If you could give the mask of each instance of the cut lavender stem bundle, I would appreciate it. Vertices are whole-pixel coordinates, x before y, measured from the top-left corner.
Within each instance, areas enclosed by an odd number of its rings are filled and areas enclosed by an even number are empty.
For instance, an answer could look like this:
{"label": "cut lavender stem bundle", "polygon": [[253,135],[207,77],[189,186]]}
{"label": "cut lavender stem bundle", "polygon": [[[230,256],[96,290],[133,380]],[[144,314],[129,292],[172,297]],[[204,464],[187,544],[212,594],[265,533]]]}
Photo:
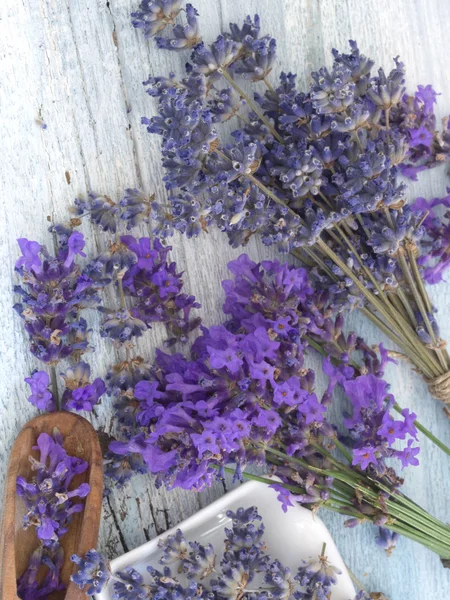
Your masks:
{"label": "cut lavender stem bundle", "polygon": [[[406,93],[404,65],[396,58],[393,71],[373,73],[374,62],[362,54],[353,40],[349,55],[333,50],[333,66],[312,73],[310,87],[303,91],[296,88],[295,75],[282,73],[278,87],[267,83],[276,52],[275,39],[261,35],[259,17],[247,18],[242,28],[233,24],[209,46],[203,41],[193,47],[185,78],[179,81],[172,77],[150,77],[148,93],[158,99],[158,116],[142,119],[149,132],[162,136],[162,153],[170,210],[154,210],[155,230],[169,234],[175,229],[196,236],[207,225],[215,225],[227,234],[233,246],[245,245],[251,236],[260,235],[264,244],[292,254],[304,262],[323,287],[340,288],[339,310],[360,309],[397,345],[424,377],[432,394],[446,403],[450,402],[450,358],[440,334],[424,281],[438,281],[449,263],[444,244],[446,231],[436,218],[433,227],[422,206],[406,205],[406,185],[399,180],[400,173],[412,177],[422,170],[450,160],[447,120],[442,134],[436,132],[434,109],[437,95],[431,86],[420,86],[412,96]],[[236,110],[222,107],[228,114],[241,116],[240,126],[227,141],[220,138],[217,126],[223,119],[218,116],[216,95],[222,90],[234,90]],[[265,81],[266,91],[249,96],[239,82],[240,76],[254,82]],[[438,260],[432,267],[423,267],[428,256]],[[169,43],[158,41],[159,49],[176,49]],[[424,233],[436,240],[432,251]],[[197,14],[194,29],[199,39]],[[246,103],[238,107],[238,97]]]}

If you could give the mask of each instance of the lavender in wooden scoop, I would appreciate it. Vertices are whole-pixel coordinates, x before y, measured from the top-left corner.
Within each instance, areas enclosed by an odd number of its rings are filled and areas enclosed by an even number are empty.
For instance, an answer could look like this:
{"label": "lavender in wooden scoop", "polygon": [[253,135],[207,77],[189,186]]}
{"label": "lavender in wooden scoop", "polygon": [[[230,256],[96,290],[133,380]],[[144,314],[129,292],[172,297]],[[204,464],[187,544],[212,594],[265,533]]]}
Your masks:
{"label": "lavender in wooden scoop", "polygon": [[85,596],[70,580],[73,566],[70,560],[71,555],[85,552],[96,545],[100,520],[103,488],[102,461],[99,443],[95,432],[90,423],[80,416],[66,412],[58,412],[36,417],[25,425],[14,443],[8,467],[4,499],[0,554],[0,597],[4,600],[33,600],[37,598],[76,600]]}

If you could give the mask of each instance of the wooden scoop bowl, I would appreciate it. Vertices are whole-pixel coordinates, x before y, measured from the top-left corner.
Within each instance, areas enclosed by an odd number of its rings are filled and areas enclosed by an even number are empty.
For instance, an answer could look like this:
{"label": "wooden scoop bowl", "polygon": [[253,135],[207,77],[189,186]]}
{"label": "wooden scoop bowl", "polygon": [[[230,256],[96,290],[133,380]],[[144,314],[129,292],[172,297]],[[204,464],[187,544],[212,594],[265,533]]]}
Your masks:
{"label": "wooden scoop bowl", "polygon": [[65,559],[61,575],[62,580],[66,586],[66,591],[56,592],[49,597],[53,600],[86,600],[86,595],[69,578],[76,566],[69,560],[72,554],[84,555],[88,550],[96,547],[101,516],[103,487],[102,455],[96,432],[90,423],[81,416],[68,412],[55,412],[36,417],[27,423],[20,432],[12,448],[9,461],[4,492],[3,513],[0,535],[0,599],[5,600],[18,600],[16,581],[27,569],[30,557],[39,544],[33,527],[22,529],[22,518],[26,511],[24,502],[16,493],[16,477],[22,476],[28,479],[33,475],[28,457],[31,455],[38,459],[39,453],[32,449],[41,433],[52,434],[55,426],[63,436],[63,445],[68,454],[81,458],[89,463],[88,469],[83,473],[75,476],[69,488],[74,489],[84,482],[90,483],[90,492],[84,500],[85,510],[75,514],[67,532],[62,538]]}

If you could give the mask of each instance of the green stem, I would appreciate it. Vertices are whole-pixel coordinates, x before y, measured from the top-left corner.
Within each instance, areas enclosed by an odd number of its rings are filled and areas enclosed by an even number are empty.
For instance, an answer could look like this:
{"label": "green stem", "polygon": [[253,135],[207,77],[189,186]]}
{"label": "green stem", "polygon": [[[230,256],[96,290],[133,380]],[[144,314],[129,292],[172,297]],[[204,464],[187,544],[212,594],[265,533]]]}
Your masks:
{"label": "green stem", "polygon": [[351,465],[352,463],[352,458],[353,458],[350,452],[349,453],[347,449],[337,438],[333,440],[336,446],[341,452],[349,462]]}
{"label": "green stem", "polygon": [[[401,504],[392,500],[387,499],[382,502],[379,498],[379,493],[372,489],[367,482],[364,486],[364,475],[361,473],[362,481],[356,473],[341,472],[312,466],[305,461],[292,456],[289,456],[282,452],[273,448],[266,448],[265,451],[273,454],[282,458],[286,461],[296,463],[314,472],[330,476],[360,492],[365,497],[369,504],[381,512],[385,511],[384,505],[389,510],[389,514],[394,517],[403,521],[405,527],[413,527],[412,531],[417,535],[424,534],[430,538],[434,538],[433,543],[438,544],[443,538],[447,540],[448,548],[444,543],[442,547],[447,549],[447,553],[450,557],[450,529],[442,523],[434,519],[425,511],[412,510],[406,503]],[[386,489],[392,496],[392,491],[384,486],[378,486]],[[341,490],[343,488],[338,483],[336,487]],[[345,467],[334,461],[334,463],[343,468]],[[379,484],[375,479],[374,484]]]}

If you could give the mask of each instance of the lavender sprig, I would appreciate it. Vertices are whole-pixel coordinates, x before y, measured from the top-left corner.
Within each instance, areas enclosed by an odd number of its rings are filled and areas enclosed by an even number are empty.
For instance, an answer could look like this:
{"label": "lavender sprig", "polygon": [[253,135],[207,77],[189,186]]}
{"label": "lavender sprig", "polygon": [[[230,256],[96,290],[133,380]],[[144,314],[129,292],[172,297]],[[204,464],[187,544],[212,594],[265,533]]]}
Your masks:
{"label": "lavender sprig", "polygon": [[[24,500],[26,511],[21,524],[24,529],[34,527],[36,531],[38,546],[32,555],[27,569],[17,582],[17,593],[22,600],[34,600],[34,598],[48,598],[53,592],[66,589],[61,580],[61,570],[64,560],[64,553],[61,544],[61,539],[68,530],[74,514],[83,510],[83,504],[75,499],[85,498],[91,489],[88,483],[81,483],[76,489],[70,489],[73,477],[86,471],[88,463],[76,457],[68,455],[63,446],[63,440],[56,428],[52,436],[41,432],[33,449],[39,451],[39,459],[29,457],[34,475],[30,481],[21,476],[17,477],[17,494]],[[38,577],[38,570],[45,578]]]}

